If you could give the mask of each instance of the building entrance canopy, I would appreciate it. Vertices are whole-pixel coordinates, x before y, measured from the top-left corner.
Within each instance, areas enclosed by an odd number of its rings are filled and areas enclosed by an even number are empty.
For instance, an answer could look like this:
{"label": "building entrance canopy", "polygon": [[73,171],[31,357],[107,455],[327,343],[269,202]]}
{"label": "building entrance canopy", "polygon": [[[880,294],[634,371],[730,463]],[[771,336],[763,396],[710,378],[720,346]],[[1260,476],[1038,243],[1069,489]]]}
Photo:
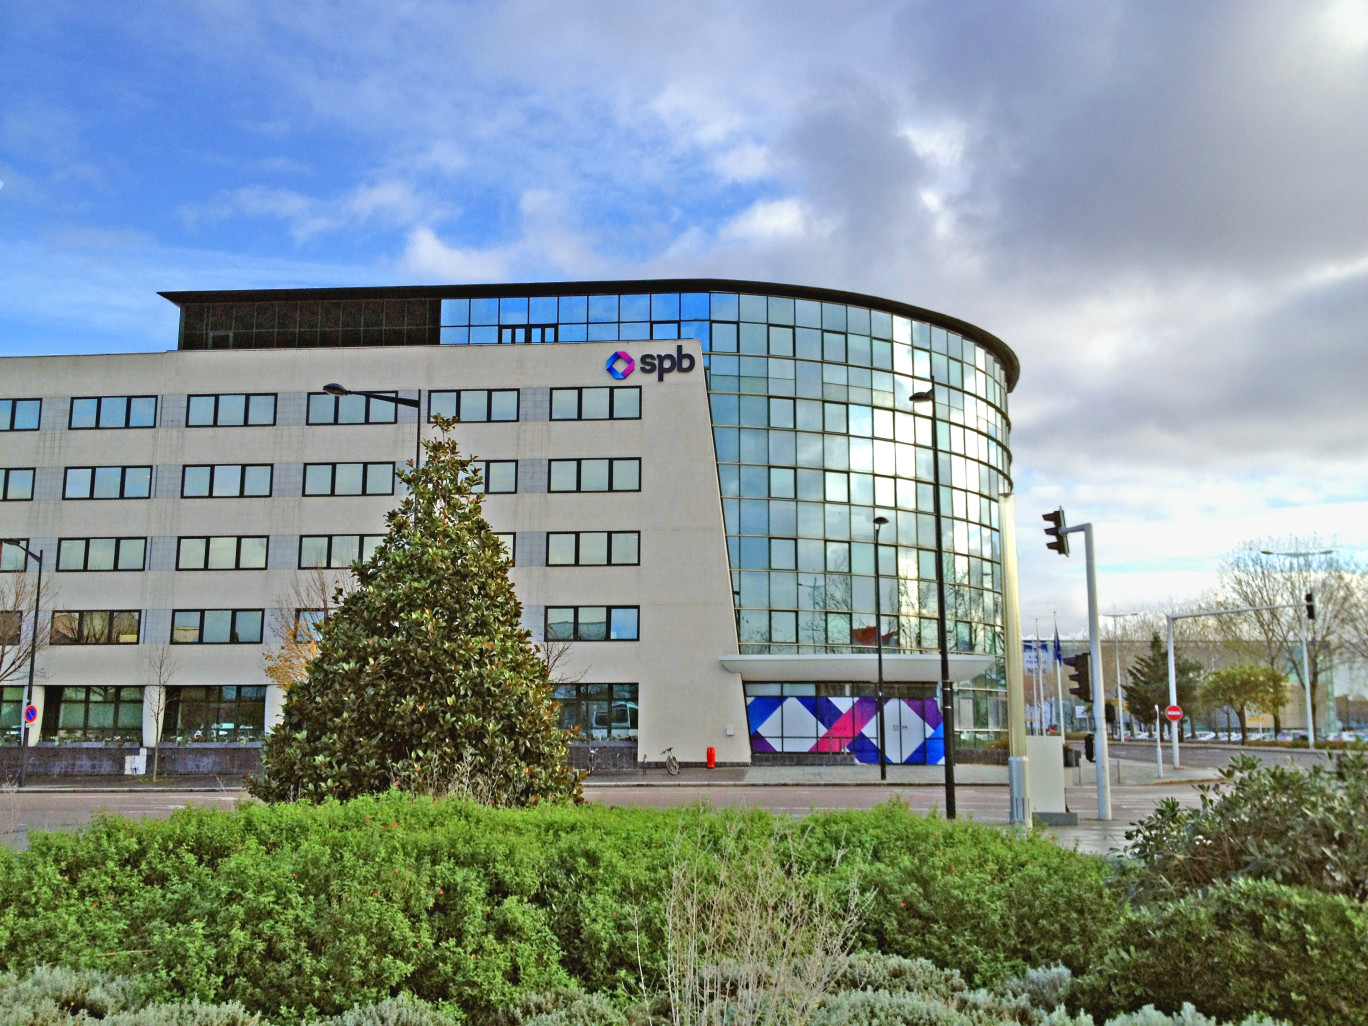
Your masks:
{"label": "building entrance canopy", "polygon": [[[832,654],[810,655],[784,654],[739,654],[722,656],[720,661],[726,670],[740,675],[743,681],[777,681],[870,682],[875,679],[877,670],[875,654]],[[919,682],[934,683],[940,680],[940,658],[938,653],[886,653],[883,657],[884,680],[891,682]],[[990,669],[998,657],[984,654],[952,653],[949,657],[950,676],[953,681],[967,681]]]}

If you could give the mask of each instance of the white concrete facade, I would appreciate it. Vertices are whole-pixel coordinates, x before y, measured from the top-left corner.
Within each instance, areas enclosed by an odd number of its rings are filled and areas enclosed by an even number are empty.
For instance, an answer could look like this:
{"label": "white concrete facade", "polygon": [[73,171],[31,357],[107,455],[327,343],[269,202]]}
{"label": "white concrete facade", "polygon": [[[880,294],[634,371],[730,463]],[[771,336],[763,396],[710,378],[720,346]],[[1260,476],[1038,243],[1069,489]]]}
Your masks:
{"label": "white concrete facade", "polygon": [[[738,651],[707,395],[698,342],[674,341],[535,346],[374,348],[7,358],[0,361],[0,397],[42,398],[40,430],[0,432],[0,468],[34,468],[33,499],[0,502],[0,534],[44,551],[50,610],[138,610],[138,644],[55,644],[39,654],[35,699],[41,724],[47,687],[143,686],[143,744],[155,742],[164,693],[150,664],[160,649],[174,656],[175,670],[164,686],[265,686],[263,654],[275,646],[270,623],[310,571],[300,570],[300,535],[382,535],[385,515],[403,492],[397,481],[392,495],[305,496],[302,488],[304,464],[407,462],[415,450],[416,410],[400,408],[393,424],[306,425],[307,396],[329,381],[411,397],[442,389],[518,389],[517,421],[461,424],[456,433],[463,449],[480,459],[518,461],[517,491],[486,496],[484,511],[494,529],[516,535],[513,579],[532,636],[543,638],[546,607],[639,607],[639,641],[572,641],[562,666],[578,680],[639,686],[639,757],[653,761],[670,745],[684,762],[702,761],[709,746],[723,764],[750,761],[742,678],[720,662]],[[170,644],[173,610],[265,610],[265,631],[259,644]],[[546,532],[640,532],[638,565],[546,566]],[[229,536],[269,537],[265,569],[177,570],[178,538]],[[548,460],[640,459],[639,491],[549,492]],[[146,538],[144,569],[133,571],[59,571],[55,557],[60,538]],[[640,418],[550,421],[550,388],[612,387],[640,388]],[[194,394],[275,394],[274,426],[186,427],[187,397]],[[184,466],[271,464],[270,497],[183,498]],[[152,466],[150,498],[64,499],[66,467]],[[156,426],[72,430],[69,421],[72,397],[157,396]],[[662,350],[692,355],[696,371],[658,377],[640,372],[619,382],[604,367],[615,351],[637,357]],[[266,694],[267,726],[279,720],[281,696],[273,685]]]}

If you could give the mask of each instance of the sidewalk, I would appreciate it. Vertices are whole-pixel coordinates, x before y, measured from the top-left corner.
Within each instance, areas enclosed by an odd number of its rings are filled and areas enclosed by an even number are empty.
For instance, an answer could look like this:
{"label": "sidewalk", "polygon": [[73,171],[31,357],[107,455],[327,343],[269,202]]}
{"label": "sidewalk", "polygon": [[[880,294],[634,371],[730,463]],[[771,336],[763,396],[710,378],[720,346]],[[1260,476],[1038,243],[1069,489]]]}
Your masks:
{"label": "sidewalk", "polygon": [[[728,786],[757,787],[888,786],[943,787],[945,778],[943,765],[888,765],[886,782],[880,779],[878,765],[837,766],[725,766],[710,770],[702,767],[683,767],[677,776],[669,776],[662,767],[648,770],[597,771],[585,780],[595,788]],[[149,777],[95,776],[75,778],[30,778],[23,791],[36,793],[221,791],[232,794],[243,790],[243,778],[207,776],[163,776],[154,784]],[[1112,760],[1112,784],[1135,786],[1192,783],[1219,780],[1216,770],[1204,768],[1165,769],[1161,780],[1154,764],[1125,760]],[[977,764],[958,764],[955,768],[956,784],[968,786],[1008,786],[1007,767]],[[1096,782],[1096,766],[1086,763],[1078,768],[1065,770],[1065,780],[1068,787],[1088,787]]]}

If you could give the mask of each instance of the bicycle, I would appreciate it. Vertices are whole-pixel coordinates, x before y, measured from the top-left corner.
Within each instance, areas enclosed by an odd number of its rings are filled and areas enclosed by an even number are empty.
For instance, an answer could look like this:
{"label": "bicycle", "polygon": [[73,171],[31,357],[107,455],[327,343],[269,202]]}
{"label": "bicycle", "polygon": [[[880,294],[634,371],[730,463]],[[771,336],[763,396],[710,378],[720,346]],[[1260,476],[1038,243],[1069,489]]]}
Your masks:
{"label": "bicycle", "polygon": [[674,756],[672,747],[664,750],[661,754],[665,756],[665,767],[667,772],[673,776],[678,774],[680,770],[680,765],[678,759]]}

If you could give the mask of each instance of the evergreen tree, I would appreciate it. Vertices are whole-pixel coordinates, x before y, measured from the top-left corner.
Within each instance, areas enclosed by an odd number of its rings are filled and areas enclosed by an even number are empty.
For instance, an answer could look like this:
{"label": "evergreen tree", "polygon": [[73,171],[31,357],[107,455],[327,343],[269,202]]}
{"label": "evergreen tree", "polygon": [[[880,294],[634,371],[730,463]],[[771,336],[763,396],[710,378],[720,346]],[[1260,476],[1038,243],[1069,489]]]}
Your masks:
{"label": "evergreen tree", "polygon": [[[492,805],[516,805],[580,797],[578,778],[569,765],[565,731],[559,730],[545,663],[520,625],[520,605],[508,580],[508,555],[482,515],[478,472],[451,439],[426,441],[427,462],[418,469],[398,472],[410,493],[388,516],[388,535],[368,562],[354,566],[358,585],[324,621],[316,655],[307,665],[307,674],[287,691],[283,720],[263,745],[264,776],[249,783],[250,792],[266,800],[345,798],[398,786],[416,791],[460,787]],[[438,419],[445,434],[453,422]]]}
{"label": "evergreen tree", "polygon": [[1208,704],[1215,708],[1227,706],[1235,710],[1240,724],[1242,745],[1247,742],[1247,713],[1250,708],[1265,712],[1279,709],[1286,699],[1287,685],[1285,677],[1272,667],[1252,664],[1240,664],[1215,670],[1208,674],[1203,688]]}
{"label": "evergreen tree", "polygon": [[[1158,633],[1154,631],[1148,653],[1134,661],[1128,670],[1125,691],[1127,712],[1143,722],[1149,720],[1156,705],[1162,710],[1169,705],[1168,650],[1163,646]],[[1179,656],[1174,661],[1178,702],[1188,717],[1189,725],[1193,722],[1191,716],[1197,709],[1202,669],[1201,662]]]}

